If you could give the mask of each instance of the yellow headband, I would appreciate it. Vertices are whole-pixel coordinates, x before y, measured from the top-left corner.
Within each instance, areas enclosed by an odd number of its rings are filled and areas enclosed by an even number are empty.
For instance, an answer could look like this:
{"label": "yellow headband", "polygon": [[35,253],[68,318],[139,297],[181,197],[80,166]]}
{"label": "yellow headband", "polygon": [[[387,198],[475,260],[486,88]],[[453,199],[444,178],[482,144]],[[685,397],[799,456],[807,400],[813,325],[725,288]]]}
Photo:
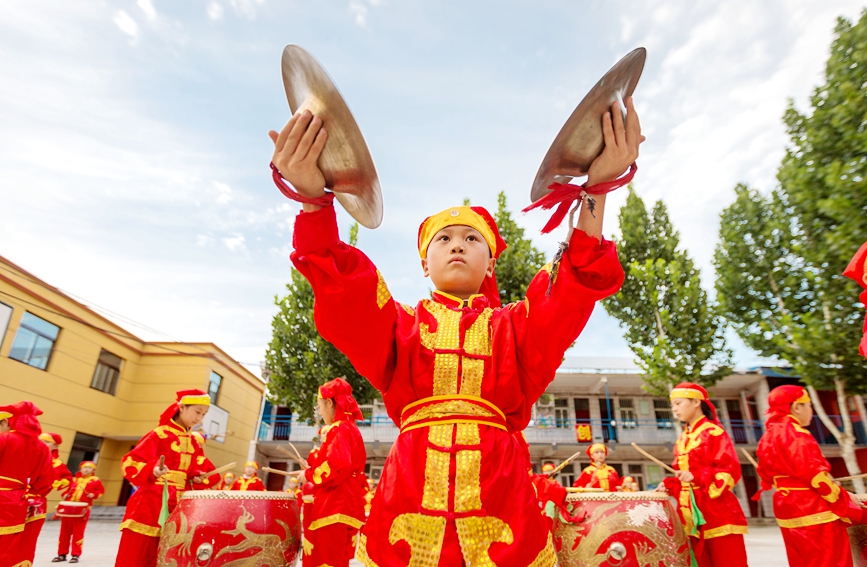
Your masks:
{"label": "yellow headband", "polygon": [[245,464],[245,468],[248,467],[252,467],[256,469],[257,471],[259,468],[259,466],[257,462],[255,461],[247,461]]}
{"label": "yellow headband", "polygon": [[671,391],[670,395],[670,399],[695,399],[699,400],[704,401],[705,399],[703,395],[700,391],[688,388],[676,388]]}
{"label": "yellow headband", "polygon": [[440,212],[430,217],[424,222],[419,235],[419,253],[421,258],[426,258],[428,248],[434,236],[441,230],[449,226],[462,225],[476,229],[483,237],[489,247],[492,256],[496,256],[497,244],[496,237],[493,231],[482,216],[467,206],[458,206]]}
{"label": "yellow headband", "polygon": [[811,399],[807,391],[805,390],[801,397],[800,397],[793,402],[794,403],[811,403]]}
{"label": "yellow headband", "polygon": [[604,444],[600,443],[594,443],[596,444],[592,444],[588,450],[588,453],[591,454],[597,450],[601,450],[607,454],[607,448]]}
{"label": "yellow headband", "polygon": [[3,420],[8,419],[12,417],[12,414],[8,412],[4,411],[0,411],[0,420]]}
{"label": "yellow headband", "polygon": [[41,433],[38,437],[39,440],[47,442],[54,443],[54,439],[50,434],[46,433]]}
{"label": "yellow headband", "polygon": [[210,406],[210,400],[209,396],[205,395],[185,395],[176,403],[186,405],[201,405]]}

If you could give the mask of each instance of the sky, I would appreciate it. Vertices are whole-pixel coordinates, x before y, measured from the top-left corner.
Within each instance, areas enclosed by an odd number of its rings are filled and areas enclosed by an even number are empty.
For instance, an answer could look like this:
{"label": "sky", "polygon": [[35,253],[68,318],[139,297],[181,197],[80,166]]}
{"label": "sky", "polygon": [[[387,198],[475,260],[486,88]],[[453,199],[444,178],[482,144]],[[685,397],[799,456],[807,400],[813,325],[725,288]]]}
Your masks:
{"label": "sky", "polygon": [[[470,197],[473,204],[495,209],[497,193],[504,190],[513,212],[529,204],[530,185],[550,143],[582,97],[617,59],[640,45],[648,49],[647,63],[634,97],[645,136],[634,186],[648,206],[662,198],[685,247],[702,270],[703,286],[713,293],[712,254],[718,240],[719,213],[732,202],[738,181],[770,192],[788,139],[780,119],[790,99],[803,111],[821,81],[837,16],[858,19],[864,5],[851,0],[565,1],[487,1],[465,2],[374,0],[307,2],[292,0],[6,0],[0,12],[0,255],[111,317],[144,340],[212,341],[256,373],[270,338],[275,296],[285,294],[296,204],[285,199],[272,184],[268,165],[273,148],[266,131],[280,128],[290,116],[282,85],[280,59],[285,44],[304,46],[326,68],[350,106],[376,163],[385,205],[384,221],[377,230],[361,229],[358,244],[376,263],[397,300],[412,303],[428,294],[431,286],[422,276],[414,241],[421,219]],[[569,355],[632,357],[618,325],[600,306]],[[544,237],[538,233],[549,215],[533,211],[516,217],[538,247],[551,256],[566,227]],[[624,190],[609,195],[604,232],[618,235],[617,212],[626,199]],[[731,332],[736,365],[741,368],[763,362]],[[352,219],[338,211],[343,237]]]}

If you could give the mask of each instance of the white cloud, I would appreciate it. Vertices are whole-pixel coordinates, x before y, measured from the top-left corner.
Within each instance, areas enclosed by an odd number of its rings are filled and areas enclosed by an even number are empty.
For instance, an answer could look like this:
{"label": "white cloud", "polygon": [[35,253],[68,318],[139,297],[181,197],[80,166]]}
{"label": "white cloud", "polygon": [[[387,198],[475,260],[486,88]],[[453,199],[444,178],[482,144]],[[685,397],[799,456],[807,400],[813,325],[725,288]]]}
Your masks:
{"label": "white cloud", "polygon": [[224,243],[229,250],[233,252],[238,251],[242,251],[246,249],[245,242],[245,238],[243,234],[236,234],[232,237],[223,239]]}
{"label": "white cloud", "polygon": [[215,21],[223,19],[224,12],[224,8],[219,2],[211,1],[207,8],[207,14],[210,19]]}
{"label": "white cloud", "polygon": [[256,18],[257,8],[263,4],[265,0],[229,0],[229,3],[234,9],[237,14],[246,17],[251,20]]}
{"label": "white cloud", "polygon": [[200,234],[196,236],[196,245],[201,247],[209,245],[213,242],[213,238],[209,236]]}
{"label": "white cloud", "polygon": [[228,185],[215,181],[214,180],[214,185],[218,192],[217,203],[221,204],[225,204],[233,199],[232,190]]}
{"label": "white cloud", "polygon": [[366,27],[368,10],[367,6],[362,2],[358,0],[352,0],[349,5],[349,10],[354,14],[355,18],[355,22],[358,26],[362,27]]}
{"label": "white cloud", "polygon": [[154,21],[157,17],[157,13],[155,8],[151,0],[137,0],[137,4],[140,9],[145,13],[146,18],[150,21]]}
{"label": "white cloud", "polygon": [[120,10],[116,15],[113,20],[120,30],[131,37],[134,42],[138,37],[138,25],[126,11]]}

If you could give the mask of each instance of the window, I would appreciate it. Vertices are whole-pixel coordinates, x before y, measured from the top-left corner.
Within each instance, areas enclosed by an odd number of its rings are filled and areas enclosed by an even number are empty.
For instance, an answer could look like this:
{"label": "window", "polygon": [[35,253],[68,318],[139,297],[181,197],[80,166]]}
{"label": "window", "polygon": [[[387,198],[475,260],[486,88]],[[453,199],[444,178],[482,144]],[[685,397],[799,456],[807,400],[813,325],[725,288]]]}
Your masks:
{"label": "window", "polygon": [[661,399],[654,399],[653,401],[655,416],[657,424],[657,429],[674,429],[674,418],[671,409],[671,405],[669,400]]}
{"label": "window", "polygon": [[10,352],[9,357],[39,369],[46,370],[59,331],[58,327],[26,311],[23,316]]}
{"label": "window", "polygon": [[208,393],[210,400],[212,404],[217,405],[222,381],[222,376],[212,371],[210,375],[209,385],[208,389]]}
{"label": "window", "polygon": [[92,380],[91,387],[114,396],[121,368],[122,360],[121,358],[102,349],[100,353],[97,365]]}
{"label": "window", "polygon": [[619,402],[621,421],[621,427],[628,429],[633,429],[637,427],[637,422],[633,399],[629,398],[620,398]]}
{"label": "window", "polygon": [[554,400],[555,416],[555,426],[559,428],[569,428],[573,427],[573,421],[570,419],[569,398],[558,398]]}
{"label": "window", "polygon": [[11,307],[3,303],[0,303],[0,349],[4,341],[5,336],[11,317],[13,311]]}
{"label": "window", "polygon": [[98,461],[99,452],[101,448],[102,438],[78,432],[76,432],[68,462],[68,467],[72,470],[78,471],[81,461]]}

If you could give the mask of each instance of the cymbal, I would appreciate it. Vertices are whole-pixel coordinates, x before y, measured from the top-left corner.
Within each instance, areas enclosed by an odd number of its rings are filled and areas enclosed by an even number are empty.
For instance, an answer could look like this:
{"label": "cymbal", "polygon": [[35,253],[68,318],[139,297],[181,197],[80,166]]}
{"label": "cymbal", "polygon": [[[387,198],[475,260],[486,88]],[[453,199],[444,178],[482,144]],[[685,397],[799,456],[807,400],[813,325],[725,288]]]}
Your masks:
{"label": "cymbal", "polygon": [[352,217],[365,227],[373,229],[381,225],[383,214],[382,195],[378,178],[372,158],[359,128],[342,96],[322,66],[303,48],[290,44],[285,47],[282,56],[282,76],[287,99],[292,112],[308,110],[322,120],[329,136],[318,162],[326,181],[326,187],[335,193],[336,198]]}
{"label": "cymbal", "polygon": [[549,193],[548,186],[555,182],[568,183],[573,178],[586,174],[593,160],[601,154],[604,147],[602,128],[602,118],[610,109],[615,100],[619,100],[624,113],[623,99],[632,95],[641,75],[646,59],[646,49],[641,47],[627,54],[602,77],[578,105],[560,131],[548,151],[538,171],[531,190],[531,200],[535,202]]}

